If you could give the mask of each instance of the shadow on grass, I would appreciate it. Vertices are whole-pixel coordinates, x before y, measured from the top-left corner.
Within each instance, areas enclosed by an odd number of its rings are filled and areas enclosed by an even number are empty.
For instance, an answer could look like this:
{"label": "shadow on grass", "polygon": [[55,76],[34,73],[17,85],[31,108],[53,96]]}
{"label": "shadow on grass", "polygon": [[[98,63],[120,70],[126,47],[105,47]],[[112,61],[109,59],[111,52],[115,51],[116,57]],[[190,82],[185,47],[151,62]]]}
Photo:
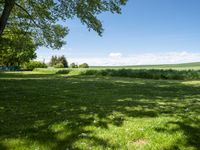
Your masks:
{"label": "shadow on grass", "polygon": [[53,74],[48,74],[42,73],[44,74],[40,74],[37,72],[33,72],[29,71],[23,72],[18,71],[20,72],[0,72],[0,80],[1,78],[4,79],[34,79],[43,78],[41,79],[50,78],[54,78],[58,76],[59,75]]}
{"label": "shadow on grass", "polygon": [[[112,149],[118,148],[118,146],[109,143],[107,139],[103,139],[97,136],[93,131],[85,128],[89,126],[99,128],[108,129],[108,125],[122,126],[124,121],[127,117],[136,118],[147,118],[163,116],[178,116],[182,121],[172,122],[168,122],[168,124],[178,124],[177,128],[172,130],[167,128],[167,123],[166,128],[154,129],[159,132],[174,132],[174,130],[181,130],[187,138],[187,146],[191,146],[198,149],[200,146],[199,142],[200,134],[199,118],[193,119],[187,119],[193,114],[194,116],[200,114],[199,103],[199,99],[200,95],[199,91],[200,87],[195,87],[181,84],[179,81],[170,81],[126,79],[117,78],[73,77],[66,78],[53,75],[35,75],[3,74],[0,79],[0,119],[1,123],[0,130],[0,141],[7,139],[24,139],[36,142],[42,145],[50,145],[47,149],[81,149],[74,144],[81,140],[89,140],[92,145],[96,145],[103,148],[108,147]],[[0,143],[0,149],[7,149],[4,145]],[[174,144],[173,147],[178,148]]]}
{"label": "shadow on grass", "polygon": [[[200,141],[199,143],[200,135],[200,120],[194,117],[193,119],[189,118],[188,116],[184,116],[181,121],[171,121],[166,124],[165,127],[161,128],[156,128],[155,130],[159,132],[163,132],[172,133],[179,131],[185,132],[184,133],[185,137],[186,135],[186,141],[187,139],[185,146],[191,146],[197,148],[195,149],[199,149],[200,147]],[[178,144],[172,146],[171,149],[180,149],[180,148],[176,145],[181,144],[179,143],[175,143]],[[176,125],[176,127],[172,129],[170,129],[167,127],[171,125]]]}

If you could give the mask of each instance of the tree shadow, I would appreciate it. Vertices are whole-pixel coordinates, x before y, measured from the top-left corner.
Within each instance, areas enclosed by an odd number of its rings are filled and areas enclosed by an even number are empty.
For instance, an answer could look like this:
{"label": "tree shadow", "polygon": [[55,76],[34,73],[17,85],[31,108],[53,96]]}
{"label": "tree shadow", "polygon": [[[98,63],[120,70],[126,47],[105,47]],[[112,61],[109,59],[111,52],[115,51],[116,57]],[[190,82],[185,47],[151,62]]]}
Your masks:
{"label": "tree shadow", "polygon": [[[49,149],[82,149],[74,145],[78,140],[89,140],[92,145],[97,145],[103,148],[108,147],[115,150],[119,146],[111,144],[108,140],[99,137],[93,133],[93,131],[85,128],[89,126],[97,128],[108,129],[109,124],[119,127],[123,125],[126,117],[135,118],[152,118],[164,115],[180,117],[183,120],[175,122],[168,122],[168,124],[176,124],[180,127],[175,130],[182,130],[187,138],[187,144],[196,148],[200,147],[198,140],[200,132],[200,126],[196,126],[200,121],[197,117],[194,121],[187,121],[191,113],[198,114],[200,113],[199,107],[200,87],[195,87],[182,84],[178,81],[146,80],[128,79],[101,77],[70,77],[66,78],[53,75],[10,75],[3,74],[4,78],[0,80],[0,116],[1,120],[0,133],[0,141],[10,138],[15,139],[26,139],[37,142],[41,145],[50,145]],[[159,132],[174,132],[166,128],[154,129]],[[6,147],[0,142],[0,149],[6,149]],[[190,97],[191,101],[186,100]],[[174,149],[178,146],[173,145]],[[195,127],[190,124],[195,124]],[[16,80],[11,79],[16,78]]]}
{"label": "tree shadow", "polygon": [[[189,146],[193,147],[197,149],[199,149],[200,147],[200,141],[199,143],[200,135],[200,119],[196,118],[191,119],[189,116],[185,116],[179,121],[170,121],[165,124],[165,127],[160,128],[156,128],[154,129],[158,132],[161,132],[174,133],[178,131],[182,131],[186,137],[186,143],[183,144],[188,147]],[[178,141],[169,149],[177,148],[175,149],[181,149],[177,146],[182,142],[180,141]],[[167,127],[171,125],[176,125],[174,126],[176,127],[171,129]]]}

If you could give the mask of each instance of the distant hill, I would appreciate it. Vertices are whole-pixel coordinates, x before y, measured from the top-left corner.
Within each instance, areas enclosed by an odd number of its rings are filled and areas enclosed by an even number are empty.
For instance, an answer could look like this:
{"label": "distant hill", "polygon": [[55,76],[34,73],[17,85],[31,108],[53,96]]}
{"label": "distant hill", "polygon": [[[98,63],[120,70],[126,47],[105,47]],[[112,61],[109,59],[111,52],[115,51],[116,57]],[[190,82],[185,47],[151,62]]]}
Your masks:
{"label": "distant hill", "polygon": [[140,69],[170,69],[185,70],[192,69],[196,70],[200,70],[200,62],[191,62],[193,63],[189,63],[175,64],[170,64],[154,65],[141,65],[125,66],[92,66],[92,68],[114,68],[112,69],[117,68],[115,69],[119,68]]}

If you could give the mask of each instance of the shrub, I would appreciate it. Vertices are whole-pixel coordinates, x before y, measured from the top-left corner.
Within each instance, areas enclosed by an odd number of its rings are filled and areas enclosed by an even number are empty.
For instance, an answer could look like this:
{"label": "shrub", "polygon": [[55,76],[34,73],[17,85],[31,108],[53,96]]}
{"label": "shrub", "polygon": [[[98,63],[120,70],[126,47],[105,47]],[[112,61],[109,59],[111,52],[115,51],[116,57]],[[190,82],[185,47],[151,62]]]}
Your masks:
{"label": "shrub", "polygon": [[176,80],[191,80],[200,79],[200,70],[184,70],[180,71],[176,70],[163,70],[153,69],[147,70],[143,69],[139,70],[127,69],[104,69],[100,70],[84,70],[80,72],[80,75],[92,75],[99,76],[97,75],[104,76],[108,76],[125,77],[139,78],[150,79],[159,79]]}
{"label": "shrub", "polygon": [[63,70],[59,70],[55,73],[58,74],[67,74],[71,71],[69,70],[65,70],[67,69]]}
{"label": "shrub", "polygon": [[0,66],[0,71],[19,71],[21,69],[20,66]]}
{"label": "shrub", "polygon": [[70,66],[70,68],[78,68],[78,65],[74,64],[76,63],[71,63]]}
{"label": "shrub", "polygon": [[[84,71],[80,71],[80,75],[98,75],[98,70],[82,70]],[[99,75],[100,75],[100,74],[99,73]]]}
{"label": "shrub", "polygon": [[61,63],[59,63],[53,66],[55,68],[64,68],[64,65]]}
{"label": "shrub", "polygon": [[89,65],[86,63],[82,63],[84,64],[80,64],[79,67],[80,68],[89,68]]}
{"label": "shrub", "polygon": [[47,65],[44,63],[37,61],[31,61],[29,62],[24,64],[23,66],[23,70],[31,71],[36,68],[47,68]]}

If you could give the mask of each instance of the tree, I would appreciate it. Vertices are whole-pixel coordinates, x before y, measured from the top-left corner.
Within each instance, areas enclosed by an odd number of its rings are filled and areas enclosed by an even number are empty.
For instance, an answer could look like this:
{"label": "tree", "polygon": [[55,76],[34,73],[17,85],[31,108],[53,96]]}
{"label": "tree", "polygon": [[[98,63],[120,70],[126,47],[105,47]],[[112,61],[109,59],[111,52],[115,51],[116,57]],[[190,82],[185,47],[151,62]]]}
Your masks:
{"label": "tree", "polygon": [[53,66],[55,68],[64,68],[64,65],[61,63],[59,63]]}
{"label": "tree", "polygon": [[34,43],[33,40],[29,34],[24,35],[22,34],[14,34],[12,33],[17,33],[19,32],[17,29],[13,28],[9,30],[9,34],[6,34],[3,41],[1,41],[0,46],[0,64],[6,66],[19,66],[24,63],[27,62],[32,59],[36,58],[36,54],[35,52],[37,47]]}
{"label": "tree", "polygon": [[51,65],[49,66],[53,66],[52,67],[56,65],[58,63],[57,58],[57,56],[52,56],[49,64]]}
{"label": "tree", "polygon": [[30,33],[33,38],[36,45],[42,45],[49,46],[52,48],[59,49],[64,43],[63,39],[68,33],[68,28],[57,23],[61,21],[65,21],[69,19],[77,18],[90,29],[92,29],[100,35],[102,34],[103,30],[101,21],[97,17],[97,15],[103,12],[121,13],[121,6],[126,4],[127,0],[41,0],[0,0],[0,12],[2,12],[0,18],[0,37],[1,37],[0,41],[2,41],[2,35],[5,34],[5,27],[10,28],[8,27],[16,26],[23,34]]}
{"label": "tree", "polygon": [[70,66],[70,68],[78,68],[78,65],[74,64],[76,63],[71,63]]}
{"label": "tree", "polygon": [[84,64],[80,64],[79,67],[80,68],[89,68],[89,65],[86,63],[82,63]]}
{"label": "tree", "polygon": [[62,57],[58,57],[58,62],[62,64],[63,64],[64,68],[68,68],[68,63],[64,55],[60,56]]}
{"label": "tree", "polygon": [[50,66],[58,68],[68,68],[68,63],[64,55],[63,55],[59,57],[55,56],[52,56],[50,62]]}

